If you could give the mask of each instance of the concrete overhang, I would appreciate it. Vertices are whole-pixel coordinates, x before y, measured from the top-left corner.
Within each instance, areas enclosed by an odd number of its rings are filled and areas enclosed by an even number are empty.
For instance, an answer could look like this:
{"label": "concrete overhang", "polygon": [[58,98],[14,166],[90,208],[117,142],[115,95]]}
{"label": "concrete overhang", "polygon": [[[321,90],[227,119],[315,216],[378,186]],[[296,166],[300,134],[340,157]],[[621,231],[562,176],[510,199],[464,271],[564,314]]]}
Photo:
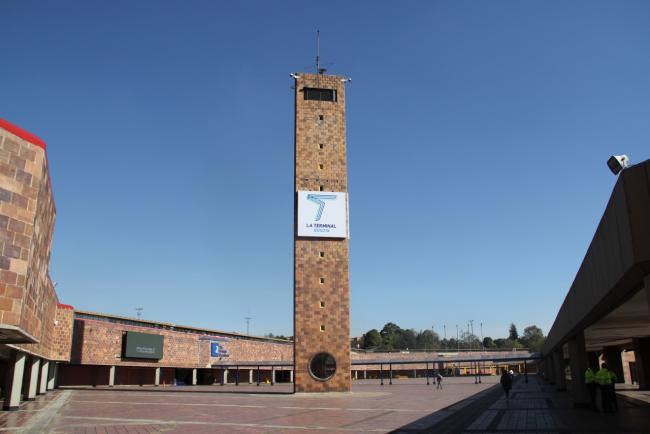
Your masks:
{"label": "concrete overhang", "polygon": [[645,289],[641,289],[630,298],[604,317],[585,329],[585,342],[587,351],[597,351],[605,347],[614,347],[618,346],[622,349],[633,349],[632,339],[650,336],[650,310],[648,306],[647,294]]}
{"label": "concrete overhang", "polygon": [[636,293],[645,294],[644,280],[650,273],[650,159],[623,170],[620,174],[586,254],[549,333],[543,349],[544,356],[557,349],[579,333],[585,331],[586,345],[593,350],[611,345],[624,345],[634,337],[650,336],[650,332],[642,318],[641,308],[648,309],[648,300]]}
{"label": "concrete overhang", "polygon": [[38,343],[39,340],[19,327],[14,325],[4,324],[0,324],[0,343],[7,344],[25,344]]}

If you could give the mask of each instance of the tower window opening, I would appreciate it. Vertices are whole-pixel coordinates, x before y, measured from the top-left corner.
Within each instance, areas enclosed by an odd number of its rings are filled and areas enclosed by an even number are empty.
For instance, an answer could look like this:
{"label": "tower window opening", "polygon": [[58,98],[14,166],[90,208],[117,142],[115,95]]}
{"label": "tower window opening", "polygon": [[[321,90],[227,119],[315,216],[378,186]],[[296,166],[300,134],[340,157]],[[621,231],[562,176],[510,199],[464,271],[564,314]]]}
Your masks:
{"label": "tower window opening", "polygon": [[320,185],[319,188],[320,191],[324,191],[324,186],[322,185]]}
{"label": "tower window opening", "polygon": [[323,101],[336,102],[337,98],[336,89],[312,88],[305,87],[303,88],[304,100],[312,100]]}
{"label": "tower window opening", "polygon": [[324,149],[324,144],[319,144],[319,149],[322,149],[320,150]]}

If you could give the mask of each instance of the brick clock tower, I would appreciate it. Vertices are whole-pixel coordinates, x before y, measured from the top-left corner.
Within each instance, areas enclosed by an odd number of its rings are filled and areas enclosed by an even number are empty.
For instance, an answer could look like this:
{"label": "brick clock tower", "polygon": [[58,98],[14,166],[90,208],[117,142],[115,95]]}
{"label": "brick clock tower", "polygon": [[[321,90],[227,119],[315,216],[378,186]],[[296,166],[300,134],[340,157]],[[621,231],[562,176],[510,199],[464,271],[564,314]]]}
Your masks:
{"label": "brick clock tower", "polygon": [[348,217],[345,108],[345,77],[316,74],[292,74],[295,80],[294,254],[294,392],[345,392],[351,389]]}

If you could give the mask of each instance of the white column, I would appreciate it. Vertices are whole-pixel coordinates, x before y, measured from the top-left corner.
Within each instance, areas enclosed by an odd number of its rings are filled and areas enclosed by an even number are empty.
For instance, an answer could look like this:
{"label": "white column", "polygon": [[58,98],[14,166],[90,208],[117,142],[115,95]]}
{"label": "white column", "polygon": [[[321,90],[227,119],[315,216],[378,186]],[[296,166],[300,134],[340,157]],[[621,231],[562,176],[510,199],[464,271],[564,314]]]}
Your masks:
{"label": "white column", "polygon": [[27,399],[28,401],[32,401],[36,399],[37,390],[38,386],[38,381],[40,366],[40,359],[36,357],[32,357],[31,362],[29,365],[29,385]]}
{"label": "white column", "polygon": [[253,369],[250,369],[249,372],[249,384],[252,384],[253,382]]}
{"label": "white column", "polygon": [[115,374],[116,368],[114,365],[109,367],[109,387],[113,387],[115,383]]}
{"label": "white column", "polygon": [[272,367],[271,374],[271,383],[273,386],[276,382],[276,371],[274,367]]}
{"label": "white column", "polygon": [[294,372],[292,368],[290,371],[290,383],[293,383],[294,381]]}
{"label": "white column", "polygon": [[47,389],[48,391],[54,389],[55,379],[56,368],[57,366],[56,362],[51,362],[51,365],[49,371],[48,369]]}
{"label": "white column", "polygon": [[155,386],[159,386],[160,382],[160,379],[161,369],[162,368],[159,367],[155,368]]}
{"label": "white column", "polygon": [[223,374],[223,385],[228,384],[228,369],[224,369]]}
{"label": "white column", "polygon": [[196,385],[197,383],[197,369],[195,368],[193,369],[192,370],[192,385]]}
{"label": "white column", "polygon": [[367,370],[364,370],[363,372],[363,376],[364,380],[367,379]]}
{"label": "white column", "polygon": [[3,409],[13,411],[19,409],[26,355],[25,353],[15,350],[11,350],[12,353],[9,360],[6,384],[5,399]]}
{"label": "white column", "polygon": [[47,389],[47,382],[49,366],[49,361],[48,361],[44,359],[42,362],[41,366],[40,383],[38,393],[40,395],[45,394]]}

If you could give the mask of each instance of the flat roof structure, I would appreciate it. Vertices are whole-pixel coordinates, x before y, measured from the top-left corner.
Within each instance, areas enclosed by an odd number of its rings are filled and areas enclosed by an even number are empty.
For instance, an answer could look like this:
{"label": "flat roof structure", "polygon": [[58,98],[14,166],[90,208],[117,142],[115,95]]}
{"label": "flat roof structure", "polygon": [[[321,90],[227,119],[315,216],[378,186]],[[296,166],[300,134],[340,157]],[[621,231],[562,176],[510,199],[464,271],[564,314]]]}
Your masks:
{"label": "flat roof structure", "polygon": [[642,388],[650,387],[650,277],[650,159],[623,170],[620,174],[594,235],[574,280],[560,308],[543,348],[543,354],[546,360],[547,376],[561,388],[565,387],[564,370],[567,358],[572,366],[572,378],[582,378],[588,364],[596,367],[598,358],[601,354],[613,370],[622,378],[621,351],[635,350],[636,360],[633,370]]}

